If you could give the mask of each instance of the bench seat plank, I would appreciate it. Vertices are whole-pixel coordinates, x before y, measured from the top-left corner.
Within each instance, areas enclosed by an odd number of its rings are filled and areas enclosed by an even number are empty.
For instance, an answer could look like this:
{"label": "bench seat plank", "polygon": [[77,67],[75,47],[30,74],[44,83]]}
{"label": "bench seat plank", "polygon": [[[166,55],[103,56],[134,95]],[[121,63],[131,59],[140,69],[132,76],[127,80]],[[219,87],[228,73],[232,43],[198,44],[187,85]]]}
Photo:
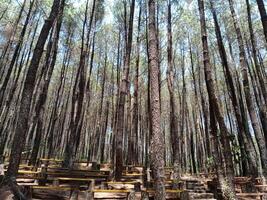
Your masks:
{"label": "bench seat plank", "polygon": [[102,189],[96,189],[92,191],[95,193],[129,193],[132,191],[128,190],[114,190],[106,189],[108,190]]}

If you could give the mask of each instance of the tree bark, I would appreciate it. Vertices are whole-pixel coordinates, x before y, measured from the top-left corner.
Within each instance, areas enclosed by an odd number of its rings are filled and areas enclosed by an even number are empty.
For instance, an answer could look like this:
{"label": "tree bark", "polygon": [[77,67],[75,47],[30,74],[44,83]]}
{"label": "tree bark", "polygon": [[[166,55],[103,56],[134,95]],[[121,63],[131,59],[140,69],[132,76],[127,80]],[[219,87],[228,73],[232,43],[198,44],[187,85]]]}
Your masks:
{"label": "tree bark", "polygon": [[242,70],[242,81],[244,90],[245,98],[252,125],[255,135],[258,144],[261,157],[263,171],[263,175],[266,180],[267,176],[267,152],[265,140],[263,133],[261,131],[260,124],[257,118],[257,116],[256,112],[250,92],[250,86],[249,82],[248,73],[247,71],[249,70],[245,53],[244,44],[241,32],[233,5],[233,0],[228,0],[235,29],[237,37],[239,48],[240,65]]}
{"label": "tree bark", "polygon": [[234,180],[234,171],[229,138],[229,134],[226,126],[224,120],[221,110],[219,106],[219,102],[216,95],[214,81],[212,75],[213,70],[212,70],[210,62],[208,43],[207,36],[207,32],[205,16],[204,4],[203,0],[198,0],[199,11],[200,15],[200,20],[202,40],[203,52],[203,57],[205,77],[206,85],[208,93],[209,101],[210,106],[211,110],[210,114],[215,113],[216,121],[218,122],[221,133],[222,152],[224,156],[225,162],[225,173],[226,183],[221,186],[224,199],[237,200],[235,192],[233,180]]}
{"label": "tree bark", "polygon": [[31,14],[32,9],[34,4],[34,0],[30,2],[29,12],[28,10],[27,15],[24,23],[23,28],[20,34],[18,43],[16,44],[14,52],[8,69],[7,74],[6,74],[3,82],[0,89],[0,107],[2,107],[4,96],[7,86],[8,82],[10,79],[11,74],[15,63],[20,54],[21,47],[23,43],[24,38],[27,28]]}
{"label": "tree bark", "polygon": [[115,170],[115,178],[116,180],[120,180],[122,175],[123,167],[123,133],[124,125],[125,105],[126,97],[128,89],[129,79],[130,62],[132,46],[133,24],[134,13],[135,5],[135,0],[132,0],[131,3],[129,25],[127,37],[125,38],[126,44],[126,51],[124,63],[124,67],[122,79],[120,85],[119,93],[119,98],[117,111],[118,115],[116,137],[116,148],[115,165],[116,163]]}
{"label": "tree bark", "polygon": [[[175,97],[174,92],[174,78],[173,63],[173,59],[172,38],[172,24],[171,1],[168,1],[167,6],[167,11],[168,15],[167,20],[167,25],[168,45],[167,49],[168,55],[168,62],[167,79],[169,95],[170,105],[170,124],[171,140],[173,155],[174,175],[174,180],[176,180],[176,182],[180,179],[181,171],[179,148],[178,123],[177,112],[176,108],[177,106]],[[178,185],[176,183],[175,188],[177,189]]]}
{"label": "tree bark", "polygon": [[158,41],[156,32],[155,17],[155,0],[148,0],[149,12],[149,32],[148,36],[149,40],[148,46],[149,58],[150,84],[151,88],[150,100],[151,108],[151,130],[150,153],[152,169],[155,181],[155,200],[164,200],[166,197],[164,179],[165,181],[164,165],[165,167],[164,158],[164,137],[161,130],[160,111],[159,78],[159,57],[158,44],[157,46]]}
{"label": "tree bark", "polygon": [[27,75],[25,80],[21,99],[21,103],[18,115],[18,120],[15,131],[15,137],[12,146],[9,165],[8,167],[7,176],[10,180],[14,180],[17,175],[18,170],[22,151],[24,146],[26,137],[25,137],[27,130],[29,119],[29,113],[32,97],[37,72],[40,61],[43,53],[43,49],[48,35],[53,23],[57,16],[59,11],[60,0],[54,0],[50,14],[48,18],[45,22],[42,28],[34,50],[32,58]]}
{"label": "tree bark", "polygon": [[224,72],[227,82],[226,81],[228,88],[230,97],[234,111],[237,122],[238,130],[239,137],[242,138],[241,142],[244,142],[240,144],[241,148],[245,145],[245,149],[250,167],[249,171],[250,175],[257,176],[257,159],[256,152],[253,145],[252,141],[248,139],[243,126],[242,121],[241,113],[238,104],[238,102],[235,90],[234,83],[228,62],[224,44],[223,43],[221,32],[218,20],[216,11],[214,7],[214,1],[212,0],[210,1],[211,5],[211,9],[213,16],[214,21],[218,47],[221,59],[222,65],[224,68]]}
{"label": "tree bark", "polygon": [[266,44],[267,42],[267,16],[265,7],[264,2],[263,0],[256,0],[257,2],[258,8],[260,12],[261,18],[263,28],[264,36],[265,34]]}
{"label": "tree bark", "polygon": [[57,21],[54,39],[52,47],[52,51],[50,55],[48,55],[52,57],[51,62],[47,65],[48,69],[46,74],[44,74],[43,80],[43,84],[38,98],[37,101],[35,109],[35,115],[36,121],[33,123],[36,123],[37,129],[35,136],[35,138],[31,156],[29,163],[29,165],[37,164],[36,163],[36,162],[40,146],[41,139],[43,130],[44,130],[43,124],[45,112],[45,108],[44,108],[47,98],[48,94],[48,90],[50,82],[55,65],[57,57],[58,49],[58,45],[60,30],[61,28],[63,11],[64,11],[65,0],[62,0],[60,8],[59,15]]}

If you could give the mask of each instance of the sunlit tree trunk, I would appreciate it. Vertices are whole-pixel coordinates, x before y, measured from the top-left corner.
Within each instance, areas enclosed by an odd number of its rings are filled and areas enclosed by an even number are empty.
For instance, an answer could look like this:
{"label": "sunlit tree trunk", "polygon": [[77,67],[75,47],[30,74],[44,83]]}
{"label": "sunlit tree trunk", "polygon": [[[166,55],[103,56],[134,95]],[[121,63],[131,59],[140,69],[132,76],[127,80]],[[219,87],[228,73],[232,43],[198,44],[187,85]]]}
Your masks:
{"label": "sunlit tree trunk", "polygon": [[118,121],[116,135],[116,152],[115,161],[116,165],[115,170],[115,178],[116,180],[120,180],[122,175],[124,157],[123,156],[123,135],[124,125],[125,105],[128,88],[130,64],[131,53],[132,47],[133,24],[133,23],[135,4],[135,0],[132,0],[131,3],[129,25],[128,29],[127,34],[125,41],[127,41],[126,44],[126,51],[124,63],[124,68],[122,78],[120,84],[120,92],[117,111],[118,115]]}
{"label": "sunlit tree trunk", "polygon": [[168,62],[167,79],[170,102],[170,122],[171,140],[173,155],[174,174],[174,178],[175,180],[179,180],[180,179],[181,169],[181,163],[179,162],[180,158],[179,153],[178,127],[177,110],[177,106],[175,97],[174,92],[174,79],[173,60],[172,39],[172,22],[171,5],[171,1],[168,1],[167,6],[167,11],[168,15],[167,20],[167,27],[168,43],[168,47],[167,52],[168,50]]}
{"label": "sunlit tree trunk", "polygon": [[219,102],[216,95],[214,81],[212,75],[213,71],[211,67],[208,44],[207,35],[207,30],[205,16],[204,4],[203,0],[198,0],[198,4],[200,16],[201,34],[202,38],[203,56],[204,68],[206,85],[208,93],[209,101],[210,106],[211,110],[210,114],[212,115],[212,112],[214,112],[217,123],[218,123],[221,135],[222,152],[224,156],[225,164],[225,183],[220,185],[221,187],[224,199],[237,200],[235,192],[233,180],[234,180],[234,170],[231,152],[231,148],[229,138],[229,133],[225,124],[221,109],[219,106]]}
{"label": "sunlit tree trunk", "polygon": [[155,181],[155,200],[164,200],[166,197],[165,190],[165,186],[164,179],[165,181],[164,168],[165,163],[164,160],[164,138],[163,134],[161,130],[160,111],[160,106],[159,83],[159,57],[158,44],[157,46],[158,41],[156,32],[155,19],[155,0],[148,0],[149,10],[149,32],[148,37],[149,41],[148,45],[149,59],[150,83],[151,91],[150,97],[151,111],[151,140],[150,145],[151,149],[150,150],[151,164],[154,177]]}
{"label": "sunlit tree trunk", "polygon": [[241,32],[237,19],[233,5],[233,1],[232,0],[228,0],[235,29],[237,37],[239,48],[240,65],[242,70],[242,80],[247,108],[249,113],[252,125],[259,148],[260,153],[261,157],[263,172],[264,177],[267,178],[267,152],[265,140],[263,133],[261,131],[260,124],[257,118],[257,114],[254,106],[252,97],[250,93],[250,87],[248,75],[248,70],[249,70],[245,53],[243,38]]}

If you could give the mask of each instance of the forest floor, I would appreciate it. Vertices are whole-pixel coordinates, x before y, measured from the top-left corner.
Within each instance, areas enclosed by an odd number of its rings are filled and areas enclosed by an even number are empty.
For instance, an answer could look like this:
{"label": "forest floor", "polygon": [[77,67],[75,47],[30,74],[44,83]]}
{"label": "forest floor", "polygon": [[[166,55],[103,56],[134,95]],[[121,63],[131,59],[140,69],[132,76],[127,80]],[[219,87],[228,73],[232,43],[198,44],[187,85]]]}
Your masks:
{"label": "forest floor", "polygon": [[[154,193],[153,185],[154,183],[150,172],[144,173],[142,167],[136,167],[132,166],[124,168],[122,179],[116,182],[112,179],[113,175],[112,167],[109,165],[97,165],[99,166],[96,170],[90,165],[79,163],[76,168],[71,170],[60,167],[60,163],[48,163],[34,170],[31,167],[21,164],[17,180],[18,185],[23,188],[28,199],[39,200],[43,199],[48,200],[80,200],[103,199],[107,200],[116,199],[133,199],[137,200],[146,199],[153,199]],[[173,180],[171,168],[166,168],[165,173],[165,179],[166,195],[167,199],[176,199],[189,200],[193,199],[206,200],[210,200],[221,199],[221,194],[216,177],[213,173],[207,174],[200,174],[196,175],[184,174],[179,182]],[[252,192],[248,188],[252,181],[250,177],[235,177],[236,192],[239,200],[262,199],[267,193],[267,185],[262,184],[260,178],[254,185],[257,190]],[[12,193],[7,192],[0,194],[0,200],[12,199]],[[174,183],[178,184],[178,189],[174,189]],[[148,181],[144,185],[144,176]]]}

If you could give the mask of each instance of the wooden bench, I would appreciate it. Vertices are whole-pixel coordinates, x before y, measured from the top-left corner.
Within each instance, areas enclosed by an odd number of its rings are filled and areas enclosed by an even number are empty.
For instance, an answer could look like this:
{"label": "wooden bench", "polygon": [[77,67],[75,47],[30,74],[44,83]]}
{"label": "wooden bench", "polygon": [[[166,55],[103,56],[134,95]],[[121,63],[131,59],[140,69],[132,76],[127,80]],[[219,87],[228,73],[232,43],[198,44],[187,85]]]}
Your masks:
{"label": "wooden bench", "polygon": [[109,170],[93,170],[77,169],[62,168],[48,167],[50,166],[46,167],[47,172],[56,172],[71,173],[76,173],[80,174],[85,173],[99,173],[107,175],[109,175],[111,171]]}
{"label": "wooden bench", "polygon": [[26,170],[20,170],[19,169],[18,174],[25,174],[36,175],[40,174],[40,171],[36,171]]}
{"label": "wooden bench", "polygon": [[[168,189],[164,190],[166,191],[166,197],[171,198],[180,198],[181,194],[182,192],[183,194],[184,190],[179,190],[179,189],[177,190]],[[149,197],[153,197],[155,193],[155,190],[153,189],[146,189],[148,190],[144,190],[143,192],[148,193]]]}
{"label": "wooden bench", "polygon": [[239,198],[254,199],[264,200],[262,199],[264,198],[262,197],[267,196],[267,194],[265,193],[238,193],[237,196]]}
{"label": "wooden bench", "polygon": [[76,189],[73,187],[67,186],[34,186],[30,187],[33,189],[46,190],[68,190],[66,191],[71,190]]}
{"label": "wooden bench", "polygon": [[145,175],[142,173],[126,173],[122,174],[123,177],[130,178],[130,177],[134,178],[138,178],[143,179],[141,178]]}
{"label": "wooden bench", "polygon": [[[29,178],[38,179],[40,177],[41,173],[40,171],[23,170],[22,170],[19,170],[18,173],[17,178],[25,178],[25,179]],[[4,170],[5,172],[8,170]]]}
{"label": "wooden bench", "polygon": [[66,168],[51,168],[44,166],[41,169],[41,176],[45,178],[41,184],[45,184],[50,181],[54,181],[54,179],[63,178],[65,178],[66,181],[73,181],[77,180],[76,181],[83,179],[84,180],[96,179],[100,179],[106,181],[109,177],[109,171],[107,170],[99,171],[101,170],[70,170]]}
{"label": "wooden bench", "polygon": [[[99,198],[106,198],[113,199],[117,198],[115,199],[122,198],[128,198],[128,197],[131,192],[131,190],[121,190],[105,189],[94,189],[92,192],[92,199]],[[97,194],[100,195],[102,196],[97,196]]]}
{"label": "wooden bench", "polygon": [[267,192],[267,185],[255,185],[255,186],[259,192]]}
{"label": "wooden bench", "polygon": [[[166,184],[170,184],[174,182],[173,180],[166,180],[164,181]],[[149,183],[154,183],[155,181],[154,180],[150,180],[150,181],[147,182]],[[179,182],[180,182],[180,181],[179,180]]]}
{"label": "wooden bench", "polygon": [[61,165],[63,161],[64,160],[58,159],[51,159],[41,158],[41,160],[40,158],[38,162],[40,166],[41,165],[43,164],[47,166],[52,164],[53,163],[55,165]]}
{"label": "wooden bench", "polygon": [[70,196],[71,196],[73,192],[78,191],[79,191],[79,187],[62,186],[61,186],[30,186],[31,195],[33,198],[34,190],[49,191],[54,191],[58,193],[59,192],[70,192]]}
{"label": "wooden bench", "polygon": [[59,177],[76,178],[102,178],[107,180],[109,176],[110,175],[107,175],[99,173],[89,173],[91,172],[85,173],[77,173],[67,172],[69,173],[65,172],[51,172],[47,171],[49,172],[45,172],[45,175],[48,177]]}
{"label": "wooden bench", "polygon": [[[176,190],[168,190],[167,188],[166,193],[180,193],[184,191],[185,190],[178,190],[180,189]],[[155,193],[155,190],[151,189],[147,189],[149,190],[145,190],[145,192],[151,193]]]}
{"label": "wooden bench", "polygon": [[234,180],[235,184],[236,183],[242,182],[240,183],[244,182],[247,182],[252,180],[252,178],[250,177],[235,177]]}
{"label": "wooden bench", "polygon": [[[20,164],[19,166],[19,170],[27,170],[34,171],[35,169],[35,172],[37,168],[36,167],[32,165]],[[7,169],[9,164],[7,162],[5,165],[4,163],[4,168]]]}
{"label": "wooden bench", "polygon": [[71,185],[73,186],[77,186],[77,185],[79,186],[83,184],[84,183],[86,183],[88,187],[87,189],[94,188],[95,182],[101,182],[106,180],[104,179],[99,179],[83,178],[74,178],[60,177],[56,177],[58,178],[53,178],[51,179],[53,183],[54,186],[59,186],[61,182],[66,182],[75,183]]}
{"label": "wooden bench", "polygon": [[262,177],[259,177],[255,178],[256,185],[257,184],[262,185],[263,183],[264,182]]}
{"label": "wooden bench", "polygon": [[235,177],[234,181],[235,187],[235,189],[240,191],[244,193],[254,192],[252,190],[252,187],[253,189],[255,183],[253,181],[251,177]]}
{"label": "wooden bench", "polygon": [[128,181],[122,182],[108,181],[110,182],[105,182],[105,183],[113,185],[111,184],[130,184],[141,183],[138,181]]}
{"label": "wooden bench", "polygon": [[112,181],[108,182],[101,182],[101,188],[104,189],[132,189],[137,192],[140,192],[141,190],[141,182],[139,181],[125,181],[119,182]]}

